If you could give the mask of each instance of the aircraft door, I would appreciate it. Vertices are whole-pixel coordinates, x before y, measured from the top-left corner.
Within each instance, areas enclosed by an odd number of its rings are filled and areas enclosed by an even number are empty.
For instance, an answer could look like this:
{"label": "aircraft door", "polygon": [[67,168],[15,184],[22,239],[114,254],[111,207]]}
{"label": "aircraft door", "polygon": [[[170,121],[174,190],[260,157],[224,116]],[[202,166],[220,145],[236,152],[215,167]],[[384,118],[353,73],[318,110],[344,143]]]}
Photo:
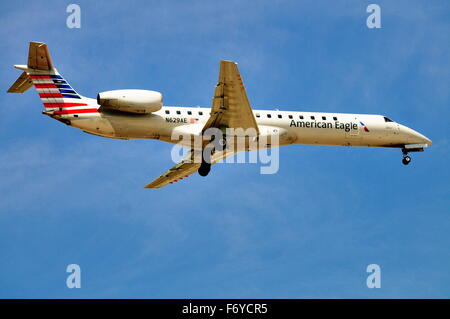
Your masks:
{"label": "aircraft door", "polygon": [[355,116],[351,121],[349,130],[346,133],[346,139],[349,140],[350,143],[352,143],[352,141],[356,141],[362,138],[360,132],[361,126],[357,118]]}

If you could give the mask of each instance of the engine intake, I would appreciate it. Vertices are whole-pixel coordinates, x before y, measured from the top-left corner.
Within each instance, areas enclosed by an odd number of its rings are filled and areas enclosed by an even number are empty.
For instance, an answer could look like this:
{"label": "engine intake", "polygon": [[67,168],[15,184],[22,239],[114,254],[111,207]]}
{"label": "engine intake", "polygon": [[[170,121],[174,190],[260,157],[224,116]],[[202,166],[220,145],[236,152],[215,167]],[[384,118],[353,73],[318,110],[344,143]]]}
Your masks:
{"label": "engine intake", "polygon": [[157,111],[161,109],[163,104],[162,99],[162,94],[156,91],[144,90],[131,89],[129,90],[115,90],[102,92],[97,95],[97,103],[104,108],[126,112],[145,114]]}

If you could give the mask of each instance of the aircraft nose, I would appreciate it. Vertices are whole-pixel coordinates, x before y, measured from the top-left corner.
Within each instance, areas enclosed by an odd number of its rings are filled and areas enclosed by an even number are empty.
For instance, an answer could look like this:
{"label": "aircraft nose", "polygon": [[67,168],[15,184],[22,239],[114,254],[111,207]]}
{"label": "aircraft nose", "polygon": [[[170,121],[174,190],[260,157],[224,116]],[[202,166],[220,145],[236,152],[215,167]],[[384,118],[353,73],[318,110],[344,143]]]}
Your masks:
{"label": "aircraft nose", "polygon": [[432,141],[428,138],[422,135],[424,139],[426,144],[428,144],[428,146],[431,146],[432,145]]}
{"label": "aircraft nose", "polygon": [[429,146],[433,145],[432,144],[432,141],[428,138],[422,134],[412,129],[405,126],[402,126],[402,129],[401,129],[406,135],[409,142],[412,143],[422,144],[426,144]]}
{"label": "aircraft nose", "polygon": [[414,132],[413,135],[413,139],[416,140],[420,141],[420,143],[427,144],[429,146],[433,145],[432,144],[432,141],[428,138],[422,134],[416,131],[412,130]]}

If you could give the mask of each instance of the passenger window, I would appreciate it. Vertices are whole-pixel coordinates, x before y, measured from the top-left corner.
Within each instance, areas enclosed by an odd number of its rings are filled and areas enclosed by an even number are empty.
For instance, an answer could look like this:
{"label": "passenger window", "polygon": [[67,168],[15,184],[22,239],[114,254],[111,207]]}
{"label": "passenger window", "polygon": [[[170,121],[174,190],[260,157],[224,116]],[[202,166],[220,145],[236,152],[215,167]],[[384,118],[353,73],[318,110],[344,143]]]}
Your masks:
{"label": "passenger window", "polygon": [[203,115],[203,112],[199,111],[199,115]]}
{"label": "passenger window", "polygon": [[278,118],[282,119],[280,118],[282,118],[282,115],[280,114],[278,114]]}
{"label": "passenger window", "polygon": [[337,121],[337,117],[333,117],[333,120],[336,121]]}
{"label": "passenger window", "polygon": [[271,114],[267,114],[267,117],[270,118],[271,118]]}
{"label": "passenger window", "polygon": [[166,114],[170,114],[170,111],[168,110],[165,111]]}
{"label": "passenger window", "polygon": [[293,116],[292,115],[288,115],[289,119],[293,119]]}
{"label": "passenger window", "polygon": [[176,110],[176,114],[178,114],[178,115],[182,113],[178,110],[177,112]]}
{"label": "passenger window", "polygon": [[188,115],[192,115],[192,112],[190,111],[187,112]]}
{"label": "passenger window", "polygon": [[326,117],[324,116],[323,115],[322,120],[326,120]]}
{"label": "passenger window", "polygon": [[311,116],[311,118],[310,116],[311,120],[315,120],[315,116]]}
{"label": "passenger window", "polygon": [[256,113],[256,117],[259,118],[260,116],[260,114],[258,113]]}
{"label": "passenger window", "polygon": [[303,115],[300,115],[299,117],[300,119],[304,119]]}

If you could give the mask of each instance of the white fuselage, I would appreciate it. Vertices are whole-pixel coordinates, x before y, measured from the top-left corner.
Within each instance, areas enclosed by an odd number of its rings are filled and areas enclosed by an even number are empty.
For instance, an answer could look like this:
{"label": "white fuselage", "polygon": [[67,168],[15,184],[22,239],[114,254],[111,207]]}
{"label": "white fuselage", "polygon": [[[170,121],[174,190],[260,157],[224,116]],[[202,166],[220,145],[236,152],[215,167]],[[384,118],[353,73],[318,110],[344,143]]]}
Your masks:
{"label": "white fuselage", "polygon": [[[279,145],[300,144],[353,146],[382,147],[397,147],[401,148],[408,144],[424,144],[431,145],[431,141],[421,134],[407,127],[392,121],[381,115],[330,113],[266,110],[253,110],[261,134],[271,135],[275,131],[279,136]],[[182,107],[164,106],[159,111],[148,114],[135,114],[115,111],[86,113],[79,113],[65,114],[51,116],[88,133],[110,138],[127,139],[156,139],[171,143],[180,143],[177,134],[199,135],[204,125],[210,116],[211,109],[198,107]],[[99,107],[94,99],[90,99],[95,108]]]}

